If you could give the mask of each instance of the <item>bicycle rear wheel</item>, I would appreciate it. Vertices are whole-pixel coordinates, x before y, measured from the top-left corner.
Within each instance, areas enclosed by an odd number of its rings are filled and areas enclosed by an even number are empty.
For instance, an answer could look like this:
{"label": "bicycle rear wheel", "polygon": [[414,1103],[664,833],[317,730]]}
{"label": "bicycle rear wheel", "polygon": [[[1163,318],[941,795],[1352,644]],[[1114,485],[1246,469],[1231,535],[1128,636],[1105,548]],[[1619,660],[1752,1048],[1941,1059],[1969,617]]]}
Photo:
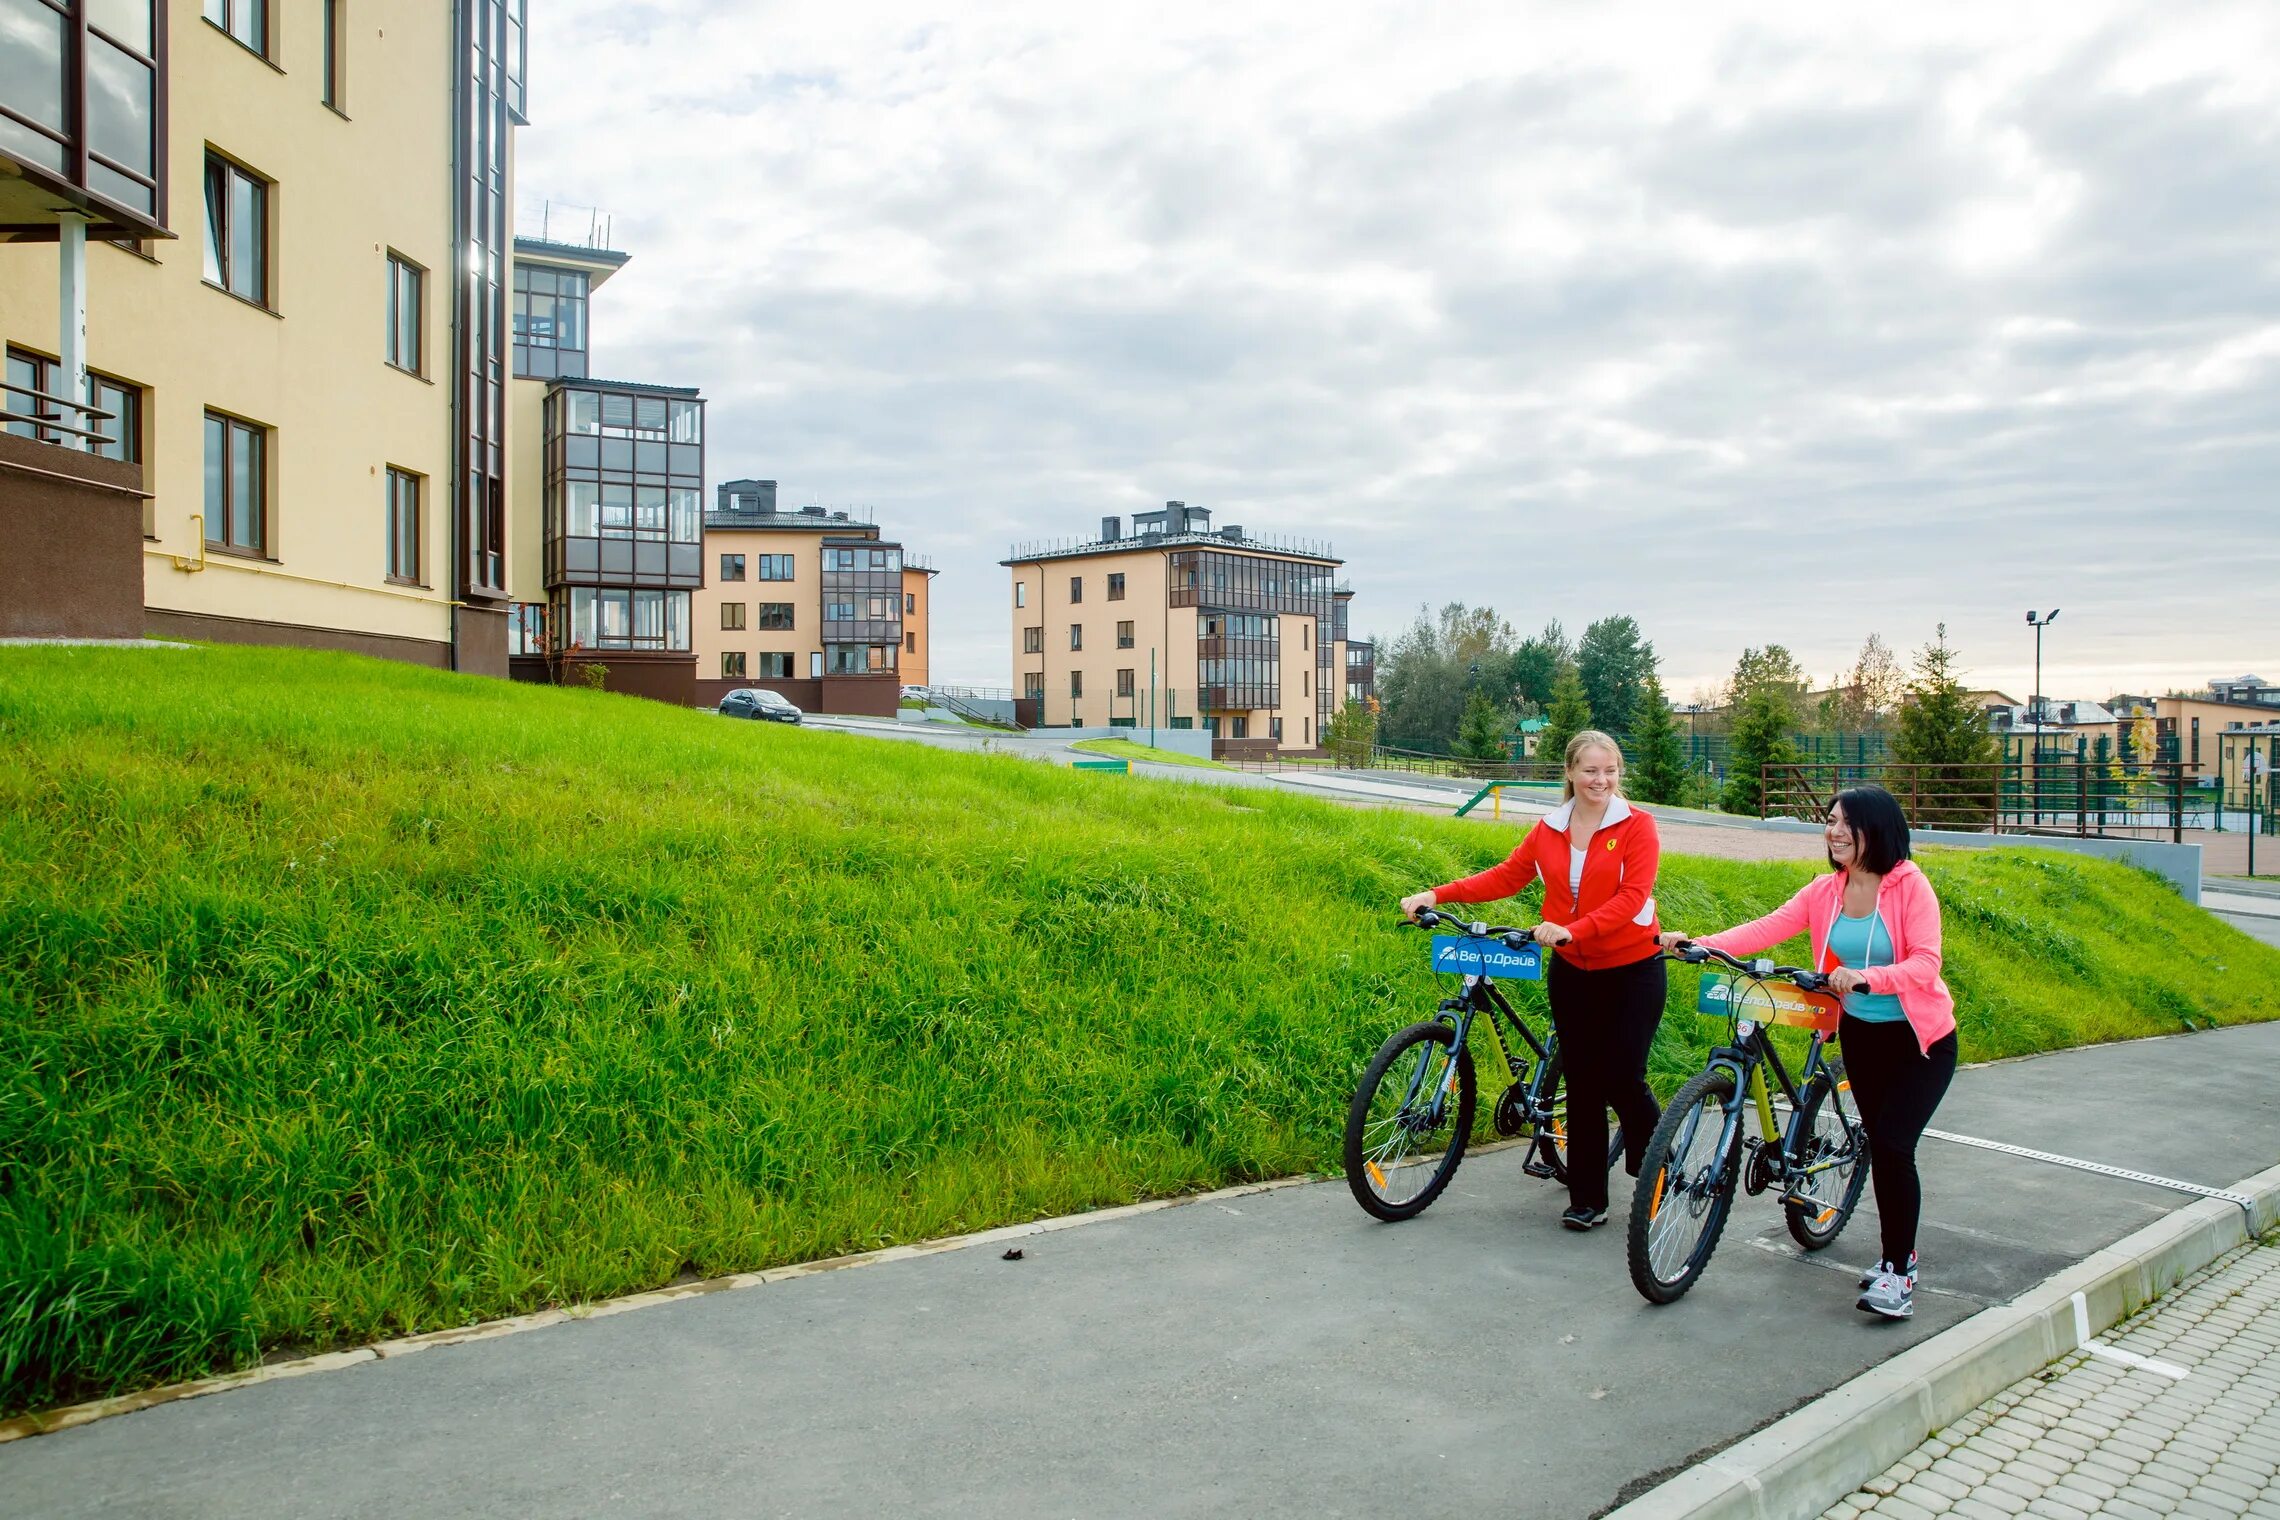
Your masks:
{"label": "bicycle rear wheel", "polygon": [[1840,1164],[1815,1173],[1792,1187],[1785,1200],[1785,1216],[1791,1236],[1807,1251],[1817,1251],[1833,1243],[1844,1230],[1869,1178],[1869,1160],[1866,1137],[1856,1119],[1849,1122],[1839,1112],[1830,1080],[1820,1079],[1805,1096],[1793,1132],[1800,1136],[1796,1147],[1802,1163],[1809,1166],[1839,1158]]}
{"label": "bicycle rear wheel", "polygon": [[[1534,1175],[1550,1177],[1564,1185],[1568,1180],[1569,1102],[1562,1060],[1556,1051],[1544,1064],[1540,1090],[1551,1112],[1547,1122],[1525,1130],[1535,1138],[1523,1167]],[[1611,1171],[1623,1156],[1623,1131],[1619,1122],[1610,1119],[1607,1165]]]}
{"label": "bicycle rear wheel", "polygon": [[1394,1222],[1414,1217],[1437,1199],[1460,1163],[1469,1140],[1476,1098],[1475,1075],[1469,1051],[1457,1046],[1450,1026],[1429,1020],[1403,1029],[1388,1039],[1365,1070],[1350,1105],[1344,1139],[1344,1171],[1356,1201],[1373,1216]]}
{"label": "bicycle rear wheel", "polygon": [[[1674,1095],[1648,1144],[1633,1199],[1628,1230],[1628,1259],[1634,1286],[1655,1304],[1675,1302],[1698,1280],[1716,1249],[1737,1185],[1741,1132],[1734,1074],[1716,1066],[1695,1076]],[[1728,1129],[1729,1109],[1736,1120]]]}

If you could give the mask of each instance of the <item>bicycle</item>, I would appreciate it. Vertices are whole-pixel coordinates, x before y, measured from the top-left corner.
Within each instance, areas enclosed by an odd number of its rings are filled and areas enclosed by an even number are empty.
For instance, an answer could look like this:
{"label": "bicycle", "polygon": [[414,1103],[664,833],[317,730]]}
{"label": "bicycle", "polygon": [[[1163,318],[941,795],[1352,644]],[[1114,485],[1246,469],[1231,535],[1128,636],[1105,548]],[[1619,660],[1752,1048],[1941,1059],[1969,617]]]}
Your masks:
{"label": "bicycle", "polygon": [[[1433,1018],[1410,1025],[1387,1038],[1364,1071],[1349,1106],[1344,1139],[1344,1171],[1356,1201],[1370,1214],[1389,1222],[1414,1218],[1434,1201],[1451,1180],[1469,1144],[1477,1099],[1476,1076],[1467,1037],[1482,1016],[1511,1083],[1497,1101],[1492,1120],[1498,1135],[1532,1141],[1522,1169],[1534,1176],[1566,1182],[1566,1114],[1556,1031],[1539,1040],[1493,983],[1498,979],[1537,980],[1543,976],[1542,952],[1528,930],[1459,920],[1445,911],[1422,909],[1410,923],[1424,929],[1446,926],[1458,932],[1432,938],[1433,967],[1462,976],[1461,994],[1443,1000]],[[1618,1126],[1610,1135],[1609,1164],[1623,1152]],[[1502,1025],[1508,1021],[1518,1038],[1509,1042]]]}
{"label": "bicycle", "polygon": [[[1628,1224],[1630,1274],[1640,1294],[1656,1304],[1674,1303],[1698,1281],[1715,1250],[1738,1185],[1752,1197],[1779,1185],[1790,1235],[1808,1252],[1833,1244],[1848,1223],[1868,1178],[1866,1131],[1844,1105],[1848,1086],[1840,1059],[1826,1055],[1842,1008],[1824,974],[1760,959],[1748,962],[1692,941],[1681,941],[1671,958],[1697,965],[1714,959],[1737,973],[1733,978],[1705,978],[1699,1008],[1728,1022],[1728,1041],[1712,1050],[1709,1065],[1675,1093],[1646,1148]],[[1809,1052],[1794,1084],[1766,1030],[1774,1024],[1811,1029]],[[1770,1067],[1790,1108],[1786,1129],[1778,1129],[1765,1073]],[[1756,1109],[1761,1135],[1744,1136],[1745,1108]]]}

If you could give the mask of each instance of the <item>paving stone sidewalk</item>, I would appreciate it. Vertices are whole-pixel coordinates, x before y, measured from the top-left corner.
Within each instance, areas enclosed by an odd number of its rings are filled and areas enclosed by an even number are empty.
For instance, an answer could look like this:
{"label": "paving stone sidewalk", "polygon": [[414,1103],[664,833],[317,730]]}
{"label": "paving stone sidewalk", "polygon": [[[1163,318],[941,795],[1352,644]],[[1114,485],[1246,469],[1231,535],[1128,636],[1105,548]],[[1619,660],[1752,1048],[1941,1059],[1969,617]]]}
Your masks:
{"label": "paving stone sidewalk", "polygon": [[2280,1519],[2280,1248],[2268,1241],[2231,1252],[2096,1342],[2185,1369],[2183,1380],[2078,1352],[2004,1391],[1829,1510],[1822,1520],[1926,1520],[1934,1515],[1996,1520],[2015,1515],[2067,1520],[2093,1515],[2138,1520],[2170,1515],[2195,1520]]}

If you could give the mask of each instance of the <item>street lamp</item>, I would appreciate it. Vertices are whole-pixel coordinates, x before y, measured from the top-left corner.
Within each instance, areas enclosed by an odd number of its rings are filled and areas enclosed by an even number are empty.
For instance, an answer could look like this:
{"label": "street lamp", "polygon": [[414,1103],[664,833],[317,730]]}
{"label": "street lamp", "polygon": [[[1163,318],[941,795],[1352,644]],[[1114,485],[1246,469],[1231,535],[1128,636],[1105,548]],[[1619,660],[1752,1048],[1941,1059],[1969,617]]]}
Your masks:
{"label": "street lamp", "polygon": [[2042,700],[2039,689],[2043,630],[2056,620],[2060,609],[2053,608],[2047,615],[2039,615],[2031,609],[2025,614],[2027,623],[2035,630],[2036,644],[2033,693],[2030,700],[2033,723],[2033,761],[2034,823],[2040,825],[2040,764],[2042,756]]}

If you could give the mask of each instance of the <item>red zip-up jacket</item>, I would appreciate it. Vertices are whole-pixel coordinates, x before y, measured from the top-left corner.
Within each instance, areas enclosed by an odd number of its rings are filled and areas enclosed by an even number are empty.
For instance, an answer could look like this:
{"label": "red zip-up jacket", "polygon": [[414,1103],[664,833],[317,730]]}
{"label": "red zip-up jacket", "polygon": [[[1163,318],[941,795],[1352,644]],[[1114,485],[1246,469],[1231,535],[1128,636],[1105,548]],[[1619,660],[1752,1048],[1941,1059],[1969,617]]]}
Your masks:
{"label": "red zip-up jacket", "polygon": [[1575,938],[1555,952],[1578,970],[1600,970],[1632,964],[1656,953],[1659,928],[1653,892],[1659,864],[1659,836],[1653,817],[1617,796],[1589,842],[1578,895],[1569,895],[1572,799],[1535,823],[1503,864],[1433,889],[1437,903],[1484,903],[1514,895],[1540,877],[1544,883],[1543,921],[1566,928]]}

